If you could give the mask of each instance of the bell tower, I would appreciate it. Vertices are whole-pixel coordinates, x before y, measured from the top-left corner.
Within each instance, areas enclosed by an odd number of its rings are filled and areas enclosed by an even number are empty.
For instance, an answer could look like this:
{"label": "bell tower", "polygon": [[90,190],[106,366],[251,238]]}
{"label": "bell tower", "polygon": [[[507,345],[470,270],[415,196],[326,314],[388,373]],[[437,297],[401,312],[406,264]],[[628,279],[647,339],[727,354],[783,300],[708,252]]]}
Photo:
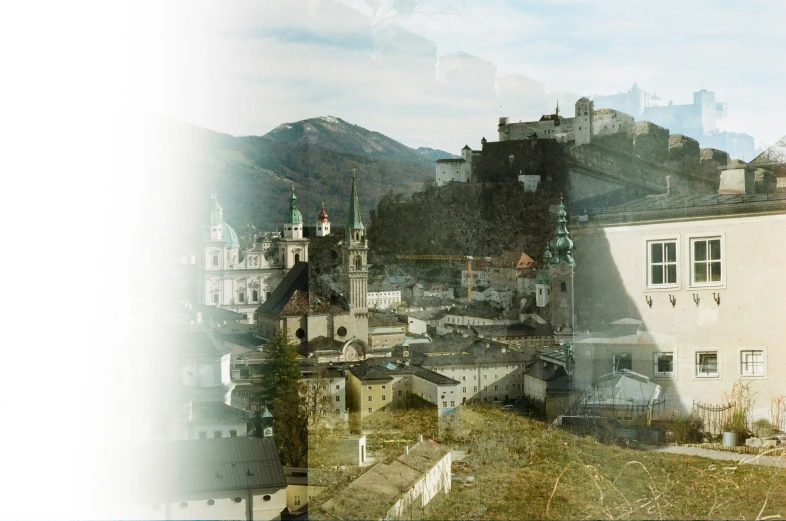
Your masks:
{"label": "bell tower", "polygon": [[555,236],[550,243],[548,249],[553,253],[549,263],[549,280],[550,290],[549,301],[551,322],[556,338],[573,336],[574,320],[573,283],[575,262],[572,256],[573,242],[568,235],[566,213],[561,200],[559,208]]}
{"label": "bell tower", "polygon": [[303,237],[303,218],[301,213],[297,208],[297,198],[295,195],[293,185],[290,200],[290,207],[283,224],[283,233],[279,243],[279,262],[284,268],[289,269],[297,262],[308,262],[308,239]]}
{"label": "bell tower", "polygon": [[350,312],[356,315],[366,315],[368,311],[367,304],[368,264],[367,265],[368,247],[364,226],[361,219],[361,213],[358,200],[355,169],[353,175],[348,217],[343,244],[343,256],[348,275],[347,299],[350,307]]}

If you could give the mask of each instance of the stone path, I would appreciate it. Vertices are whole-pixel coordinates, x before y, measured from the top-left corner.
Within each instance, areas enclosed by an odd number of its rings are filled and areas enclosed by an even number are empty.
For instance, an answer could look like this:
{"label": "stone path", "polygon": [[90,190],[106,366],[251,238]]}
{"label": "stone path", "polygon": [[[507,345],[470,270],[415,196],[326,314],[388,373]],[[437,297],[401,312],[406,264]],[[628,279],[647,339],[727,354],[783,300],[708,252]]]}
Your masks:
{"label": "stone path", "polygon": [[718,460],[728,460],[737,462],[743,464],[750,464],[772,466],[786,469],[786,457],[768,456],[764,455],[760,456],[756,455],[740,454],[732,452],[720,451],[695,447],[669,446],[649,446],[645,445],[641,448],[650,451],[663,452],[708,458]]}

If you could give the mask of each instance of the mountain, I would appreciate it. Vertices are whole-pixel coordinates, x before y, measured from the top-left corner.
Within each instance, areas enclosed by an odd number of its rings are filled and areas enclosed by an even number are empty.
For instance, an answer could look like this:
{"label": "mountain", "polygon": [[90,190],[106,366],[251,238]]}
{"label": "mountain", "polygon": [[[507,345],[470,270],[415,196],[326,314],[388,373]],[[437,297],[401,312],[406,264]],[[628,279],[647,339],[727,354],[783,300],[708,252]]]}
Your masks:
{"label": "mountain", "polygon": [[333,117],[322,117],[281,125],[264,136],[237,137],[212,131],[174,120],[161,118],[151,123],[151,168],[157,181],[152,202],[158,215],[167,215],[167,227],[158,241],[186,250],[197,241],[200,224],[206,224],[210,189],[214,188],[224,209],[225,218],[241,236],[247,232],[246,225],[253,225],[259,230],[278,230],[289,203],[289,195],[294,186],[305,225],[313,225],[323,202],[333,226],[341,226],[346,217],[353,168],[357,170],[357,182],[364,222],[370,222],[369,211],[375,208],[382,196],[392,190],[399,193],[410,194],[419,189],[424,181],[434,178],[434,161],[419,152],[383,135]]}
{"label": "mountain", "polygon": [[428,158],[431,162],[442,159],[458,159],[461,157],[456,155],[446,152],[442,150],[425,147],[419,147],[416,151],[424,157]]}
{"label": "mountain", "polygon": [[282,124],[263,137],[280,143],[305,144],[316,146],[339,152],[364,155],[376,159],[384,159],[422,164],[433,168],[433,162],[416,151],[378,132],[371,131],[357,125],[351,124],[339,118],[331,116],[326,116],[304,120],[299,122]]}

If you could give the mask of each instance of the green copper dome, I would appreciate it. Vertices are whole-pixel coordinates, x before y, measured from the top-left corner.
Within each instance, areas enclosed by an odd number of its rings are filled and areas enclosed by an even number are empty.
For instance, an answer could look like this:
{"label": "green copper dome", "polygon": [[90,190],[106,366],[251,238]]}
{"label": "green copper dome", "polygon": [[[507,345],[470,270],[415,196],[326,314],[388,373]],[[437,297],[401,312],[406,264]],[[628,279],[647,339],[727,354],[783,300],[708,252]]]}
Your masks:
{"label": "green copper dome", "polygon": [[548,243],[547,244],[542,257],[542,267],[538,272],[535,279],[535,284],[549,284],[550,279],[549,275],[549,271],[548,267],[552,258],[552,255]]}
{"label": "green copper dome", "polygon": [[576,266],[572,256],[573,242],[569,237],[569,233],[566,226],[567,224],[566,214],[562,200],[559,207],[557,223],[555,234],[557,236],[549,243],[549,249],[553,251],[553,256],[550,260],[551,264],[556,265],[562,262]]}
{"label": "green copper dome", "polygon": [[290,201],[290,208],[288,213],[284,222],[286,224],[303,224],[303,218],[301,213],[296,207],[296,203],[297,199],[294,192],[294,188],[293,186]]}

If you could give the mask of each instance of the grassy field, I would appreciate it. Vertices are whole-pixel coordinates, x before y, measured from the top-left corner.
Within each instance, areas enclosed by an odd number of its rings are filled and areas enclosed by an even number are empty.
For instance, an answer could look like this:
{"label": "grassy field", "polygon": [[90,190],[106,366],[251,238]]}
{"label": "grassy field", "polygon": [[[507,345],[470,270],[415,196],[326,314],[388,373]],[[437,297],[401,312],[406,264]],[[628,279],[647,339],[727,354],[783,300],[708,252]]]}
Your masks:
{"label": "grassy field", "polygon": [[[428,506],[425,519],[752,519],[786,519],[786,470],[770,467],[644,451],[600,443],[589,437],[581,438],[527,417],[480,405],[462,407],[460,432],[437,433],[434,409],[403,410],[375,415],[363,427],[375,431],[367,436],[369,448],[378,461],[390,461],[402,453],[406,444],[413,444],[419,434],[467,453],[467,465],[454,464],[452,472],[463,478],[474,476],[471,487],[454,481],[450,495],[435,498]],[[357,471],[336,474],[339,488],[358,476]],[[314,448],[322,444],[315,436]]]}
{"label": "grassy field", "polygon": [[600,443],[590,438],[580,438],[525,417],[485,407],[474,407],[463,410],[462,431],[452,445],[467,452],[468,469],[453,471],[464,476],[475,476],[471,488],[455,482],[449,496],[437,498],[429,506],[428,519],[786,519],[786,471],[777,468],[715,461],[701,458],[649,452]]}

